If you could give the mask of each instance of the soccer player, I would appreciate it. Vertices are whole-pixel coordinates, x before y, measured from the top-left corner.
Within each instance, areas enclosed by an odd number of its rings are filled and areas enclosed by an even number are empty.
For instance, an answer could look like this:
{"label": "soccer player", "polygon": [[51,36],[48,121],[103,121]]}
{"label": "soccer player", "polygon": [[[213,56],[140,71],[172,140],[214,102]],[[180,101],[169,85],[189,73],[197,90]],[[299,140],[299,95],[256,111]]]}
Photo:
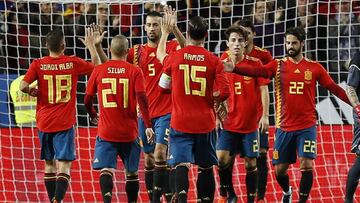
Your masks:
{"label": "soccer player", "polygon": [[[256,195],[256,188],[258,175],[256,161],[259,149],[257,127],[258,129],[257,108],[252,108],[254,104],[259,103],[260,86],[267,85],[268,80],[261,78],[252,78],[231,73],[226,74],[230,84],[230,97],[227,99],[228,113],[223,122],[223,127],[218,138],[217,147],[217,154],[219,161],[219,166],[218,168],[220,180],[220,202],[238,202],[234,191],[230,192],[227,199],[227,190],[232,178],[232,160],[238,152],[245,159],[247,197],[247,202],[254,202]],[[258,67],[262,65],[259,59],[244,55],[245,48],[248,35],[248,31],[239,26],[231,26],[224,32],[227,39],[227,44],[230,49],[221,56],[222,61],[230,61],[240,66],[244,64],[251,66]]]}
{"label": "soccer player", "polygon": [[[268,171],[267,158],[267,154],[269,146],[268,137],[269,115],[269,95],[268,86],[266,86],[270,83],[269,79],[268,82],[260,86],[261,98],[261,102],[258,102],[258,107],[257,118],[259,122],[260,130],[259,137],[260,142],[259,155],[257,159],[258,176],[257,193],[257,200],[259,203],[264,201],[267,183]],[[266,64],[273,60],[271,53],[267,50],[254,45],[254,36],[256,35],[255,28],[252,21],[249,19],[243,18],[245,19],[240,20],[238,24],[249,30],[248,41],[245,50],[245,54],[259,59],[263,63],[261,64]]]}
{"label": "soccer player", "polygon": [[348,103],[349,101],[344,90],[333,81],[322,65],[317,62],[309,60],[303,56],[302,51],[305,42],[306,34],[304,29],[300,27],[294,27],[288,29],[285,34],[285,39],[286,51],[288,56],[280,60],[275,60],[264,66],[256,68],[246,66],[240,67],[227,62],[225,70],[239,74],[258,77],[275,78],[276,110],[276,137],[273,155],[273,163],[275,166],[275,172],[276,178],[283,190],[283,202],[291,202],[292,196],[292,190],[289,184],[289,177],[287,172],[289,165],[295,163],[297,158],[297,151],[300,161],[300,170],[302,174],[300,184],[299,202],[306,202],[310,193],[313,181],[313,161],[316,157],[316,125],[315,94],[316,82],[318,82],[339,98]]}
{"label": "soccer player", "polygon": [[[156,55],[158,43],[161,36],[161,29],[160,25],[162,15],[155,11],[150,11],[146,16],[145,30],[147,34],[147,43],[143,45],[136,45],[130,49],[127,59],[128,62],[138,65],[143,72],[145,79],[146,94],[149,101],[149,107],[150,115],[156,136],[155,137],[155,143],[147,143],[143,119],[139,118],[139,132],[142,142],[145,161],[145,183],[149,197],[154,203],[159,202],[163,192],[168,203],[171,200],[172,194],[169,187],[169,170],[166,162],[167,158],[167,148],[170,124],[171,102],[171,96],[167,94],[161,94],[158,88],[158,84],[163,68]],[[179,45],[184,46],[186,40],[175,24],[172,30],[177,39],[177,40],[168,41],[166,45],[167,53],[171,53],[177,49]],[[100,46],[96,47],[102,61],[106,60],[106,56]]]}
{"label": "soccer player", "polygon": [[[104,203],[111,202],[113,185],[113,174],[117,164],[117,156],[119,155],[125,165],[126,173],[126,191],[129,202],[137,202],[139,188],[138,169],[141,149],[137,135],[137,115],[136,106],[138,102],[146,127],[147,142],[151,140],[154,134],[149,116],[147,100],[145,93],[144,80],[143,74],[139,68],[127,62],[126,59],[129,44],[125,36],[117,35],[112,39],[110,50],[112,56],[111,60],[96,67],[88,82],[85,98],[85,105],[88,112],[93,123],[98,124],[98,135],[96,139],[93,167],[96,170],[100,170],[100,185]],[[100,116],[98,116],[93,106],[93,96],[98,93]]]}
{"label": "soccer player", "polygon": [[358,185],[360,177],[360,118],[360,106],[359,95],[360,73],[360,52],[357,52],[354,56],[350,63],[347,84],[347,95],[349,99],[354,110],[353,116],[354,118],[354,133],[351,151],[356,154],[356,158],[354,164],[349,171],[347,180],[346,189],[345,203],[353,203],[354,194]]}
{"label": "soccer player", "polygon": [[[89,74],[94,70],[94,64],[87,62],[77,57],[64,55],[65,45],[64,35],[61,30],[51,30],[46,37],[46,45],[50,55],[33,61],[30,66],[29,69],[20,85],[20,90],[33,96],[37,97],[37,102],[36,119],[41,147],[41,159],[45,161],[45,171],[44,180],[50,202],[61,202],[64,198],[69,183],[71,164],[76,155],[74,139],[75,134],[76,112],[75,106],[76,102],[76,89],[78,77],[85,74]],[[87,27],[84,43],[89,49],[93,63],[98,64],[99,62],[93,42],[95,40]],[[34,80],[38,80],[38,89],[29,86]]]}
{"label": "soccer player", "polygon": [[[198,165],[197,194],[197,202],[213,202],[215,189],[215,183],[213,171],[213,165],[217,165],[217,159],[215,149],[216,134],[215,131],[215,119],[214,102],[218,103],[225,100],[229,95],[229,86],[223,70],[223,64],[219,59],[203,47],[208,33],[208,25],[205,19],[197,15],[189,20],[187,34],[188,46],[177,51],[171,54],[164,59],[164,66],[165,70],[160,79],[159,85],[166,93],[171,86],[172,104],[172,112],[169,147],[169,162],[171,166],[176,168],[175,180],[178,199],[179,203],[187,202],[187,195],[189,187],[188,172],[192,162]],[[157,56],[160,58],[164,56]]]}

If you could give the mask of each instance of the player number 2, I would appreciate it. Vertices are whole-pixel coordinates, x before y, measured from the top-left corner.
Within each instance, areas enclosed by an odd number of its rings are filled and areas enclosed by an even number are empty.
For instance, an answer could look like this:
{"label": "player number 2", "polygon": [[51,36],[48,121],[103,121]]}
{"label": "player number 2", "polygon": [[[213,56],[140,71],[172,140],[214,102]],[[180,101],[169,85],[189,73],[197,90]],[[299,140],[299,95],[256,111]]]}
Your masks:
{"label": "player number 2", "polygon": [[[191,71],[190,73],[190,68],[188,64],[181,64],[179,67],[179,69],[184,71],[184,77],[185,93],[186,95],[190,95],[205,96],[206,88],[206,78],[201,77],[197,77],[196,74],[198,72],[206,72],[206,66],[191,66]],[[192,82],[201,84],[200,85],[200,90],[191,90],[190,85],[190,78]]]}
{"label": "player number 2", "polygon": [[305,140],[304,142],[304,146],[303,151],[306,153],[315,153],[316,149],[316,142],[314,141],[309,140]]}
{"label": "player number 2", "polygon": [[[54,82],[54,76],[52,75],[44,75],[44,81],[45,79],[48,83],[48,100],[49,104],[60,103],[64,103],[69,101],[71,97],[72,81],[71,75],[55,75],[55,85]],[[54,99],[54,84],[55,86],[55,102]],[[62,93],[64,92],[66,93],[63,97]]]}
{"label": "player number 2", "polygon": [[235,86],[234,91],[235,89],[235,94],[241,94],[241,82],[235,82]]}
{"label": "player number 2", "polygon": [[[107,95],[112,94],[116,94],[117,92],[117,87],[116,82],[117,84],[117,79],[115,78],[103,78],[102,80],[102,84],[107,83],[111,84],[110,85],[110,89],[103,89],[102,91],[102,95],[103,107],[108,108],[113,108],[117,107],[117,103],[115,102],[109,102],[107,99]],[[123,84],[123,108],[127,108],[128,106],[128,94],[129,84],[129,80],[124,78],[120,78],[119,81],[120,84]]]}
{"label": "player number 2", "polygon": [[290,82],[289,93],[292,94],[303,94],[304,82]]}

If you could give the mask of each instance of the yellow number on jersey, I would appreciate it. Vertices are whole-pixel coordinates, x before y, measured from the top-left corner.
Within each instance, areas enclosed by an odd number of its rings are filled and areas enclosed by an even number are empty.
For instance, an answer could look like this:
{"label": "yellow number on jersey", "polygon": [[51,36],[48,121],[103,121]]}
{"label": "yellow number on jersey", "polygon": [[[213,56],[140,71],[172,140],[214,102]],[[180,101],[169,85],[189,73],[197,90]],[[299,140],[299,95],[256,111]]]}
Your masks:
{"label": "yellow number on jersey", "polygon": [[155,76],[155,71],[154,64],[148,64],[149,76]]}
{"label": "yellow number on jersey", "polygon": [[234,91],[235,89],[235,94],[241,94],[241,82],[235,82],[234,86],[235,85]]}
{"label": "yellow number on jersey", "polygon": [[[72,79],[71,75],[55,75],[55,93],[56,95],[54,103],[54,84],[53,75],[44,75],[44,80],[47,80],[48,84],[48,101],[50,104],[59,103],[63,103],[67,102],[71,99]],[[65,97],[62,97],[62,92],[66,92]]]}
{"label": "yellow number on jersey", "polygon": [[[117,88],[116,84],[117,80],[116,78],[103,78],[102,80],[102,84],[107,83],[111,84],[110,85],[110,89],[103,89],[102,91],[102,95],[103,107],[106,108],[112,108],[117,107],[117,103],[115,102],[109,102],[107,99],[107,95],[112,94],[116,94],[117,92]],[[120,78],[119,81],[119,83],[123,84],[123,108],[127,108],[128,106],[128,98],[129,80],[124,78]]]}
{"label": "yellow number on jersey", "polygon": [[290,94],[303,94],[304,82],[290,82],[289,91]]}
{"label": "yellow number on jersey", "polygon": [[305,140],[304,143],[303,151],[307,153],[315,153],[316,151],[316,142],[314,141],[309,140]]}
{"label": "yellow number on jersey", "polygon": [[[206,90],[206,78],[201,77],[197,77],[196,74],[198,72],[206,72],[206,66],[191,66],[191,72],[190,74],[190,69],[188,64],[181,64],[179,67],[180,70],[184,70],[184,77],[185,93],[186,95],[190,95],[205,96]],[[190,78],[191,76],[191,81],[196,83],[200,83],[200,90],[191,90],[190,87]]]}

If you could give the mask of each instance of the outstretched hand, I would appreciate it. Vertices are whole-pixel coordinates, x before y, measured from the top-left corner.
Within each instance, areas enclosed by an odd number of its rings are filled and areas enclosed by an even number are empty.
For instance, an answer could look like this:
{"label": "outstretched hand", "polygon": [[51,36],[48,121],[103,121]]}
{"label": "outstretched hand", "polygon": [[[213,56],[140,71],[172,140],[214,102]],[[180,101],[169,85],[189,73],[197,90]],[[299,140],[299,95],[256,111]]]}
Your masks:
{"label": "outstretched hand", "polygon": [[107,33],[107,31],[101,31],[101,30],[100,26],[94,23],[89,27],[92,27],[95,41],[95,44],[96,46],[101,45],[102,42],[104,38]]}

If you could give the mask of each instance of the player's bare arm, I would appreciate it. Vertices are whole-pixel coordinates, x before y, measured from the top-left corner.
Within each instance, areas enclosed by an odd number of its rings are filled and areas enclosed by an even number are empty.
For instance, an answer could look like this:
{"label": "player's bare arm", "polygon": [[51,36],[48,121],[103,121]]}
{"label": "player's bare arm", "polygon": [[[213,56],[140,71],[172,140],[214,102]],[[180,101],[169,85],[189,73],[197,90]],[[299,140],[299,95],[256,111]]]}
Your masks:
{"label": "player's bare arm", "polygon": [[172,30],[171,25],[171,18],[172,18],[170,13],[167,8],[166,10],[165,8],[165,14],[162,19],[161,24],[161,31],[162,33],[159,42],[156,55],[160,62],[163,63],[164,58],[167,56],[166,49],[166,45],[167,39],[169,35]]}
{"label": "player's bare arm", "polygon": [[96,65],[98,65],[100,64],[100,60],[97,53],[95,46],[96,39],[94,27],[92,26],[85,29],[85,38],[79,38],[79,39],[85,46],[90,52],[91,58],[91,62]]}
{"label": "player's bare arm", "polygon": [[359,99],[356,93],[356,88],[348,85],[346,88],[346,92],[347,96],[349,99],[352,106],[353,107],[358,107],[356,106],[360,105]]}
{"label": "player's bare arm", "polygon": [[269,95],[268,86],[266,85],[262,85],[264,86],[260,86],[261,98],[263,110],[262,116],[259,122],[259,126],[261,130],[262,133],[264,133],[268,130],[269,124]]}
{"label": "player's bare arm", "polygon": [[102,42],[104,38],[107,33],[107,31],[101,31],[100,26],[93,23],[91,26],[92,27],[95,40],[95,45],[96,51],[100,59],[101,63],[103,63],[109,60],[109,59],[105,53],[102,46]]}

